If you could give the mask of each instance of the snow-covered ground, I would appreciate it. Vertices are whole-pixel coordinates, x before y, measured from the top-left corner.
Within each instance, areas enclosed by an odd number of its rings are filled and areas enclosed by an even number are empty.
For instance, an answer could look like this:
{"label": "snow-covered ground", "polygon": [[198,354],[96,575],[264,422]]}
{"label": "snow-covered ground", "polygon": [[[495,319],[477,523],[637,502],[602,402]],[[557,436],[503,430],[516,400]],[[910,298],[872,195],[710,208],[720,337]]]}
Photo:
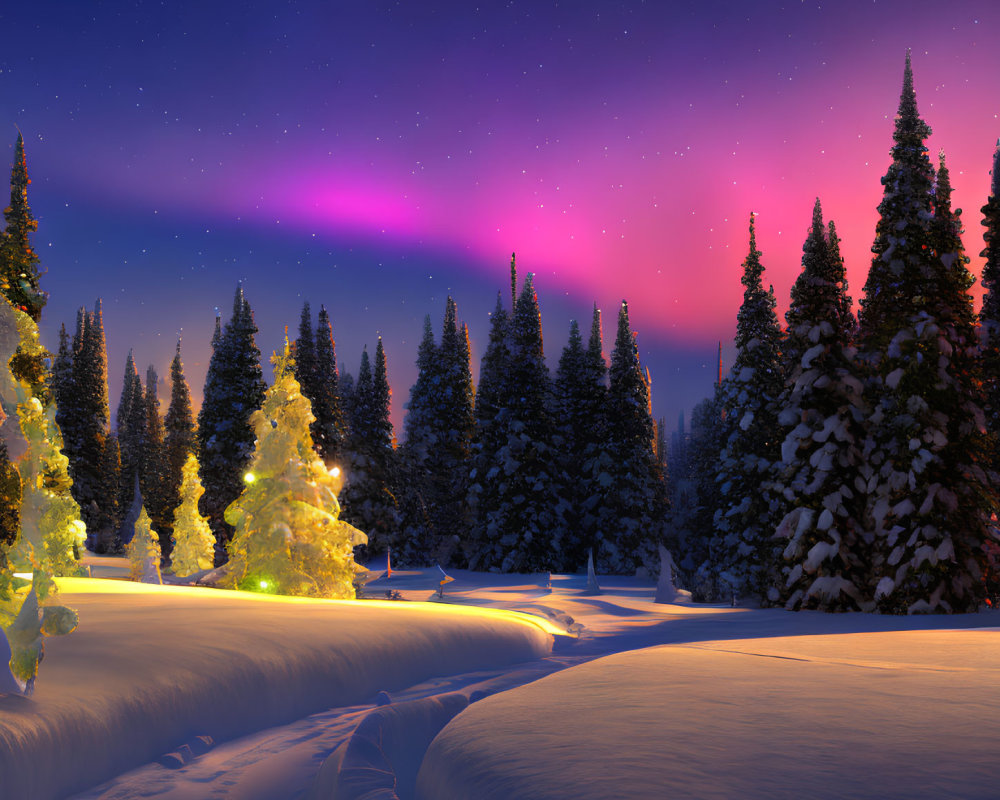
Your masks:
{"label": "snow-covered ground", "polygon": [[[653,604],[653,581],[601,577],[603,595],[587,596],[584,576],[497,576],[456,571],[439,602],[437,570],[398,572],[366,587],[372,598],[398,592],[402,601],[303,601],[185,587],[145,587],[116,580],[64,581],[63,599],[81,612],[80,630],[49,642],[33,699],[0,696],[0,795],[96,799],[358,797],[381,786],[382,795],[425,798],[786,797],[997,797],[1000,763],[992,753],[1000,736],[1000,616],[993,612],[967,616],[904,618]],[[205,750],[199,736],[212,736],[216,746]],[[115,574],[112,561],[99,574]]]}

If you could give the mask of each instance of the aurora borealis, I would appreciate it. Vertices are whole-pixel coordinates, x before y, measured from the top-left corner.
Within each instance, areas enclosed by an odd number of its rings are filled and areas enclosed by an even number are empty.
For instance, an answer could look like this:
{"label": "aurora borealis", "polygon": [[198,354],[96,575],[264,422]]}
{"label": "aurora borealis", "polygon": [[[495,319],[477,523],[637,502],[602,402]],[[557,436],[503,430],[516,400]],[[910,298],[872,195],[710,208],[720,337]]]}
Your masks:
{"label": "aurora borealis", "polygon": [[59,323],[73,324],[76,308],[104,297],[112,405],[117,401],[126,352],[165,375],[178,333],[183,332],[186,370],[193,392],[200,395],[216,307],[227,317],[235,284],[241,279],[256,315],[264,354],[278,347],[285,324],[294,338],[303,299],[330,308],[341,367],[355,373],[362,346],[385,337],[397,427],[401,421],[425,313],[439,326],[447,293],[454,296],[472,337],[476,371],[497,289],[506,291],[510,251],[517,251],[519,270],[536,274],[550,369],[554,370],[571,316],[586,320],[595,300],[605,311],[605,343],[609,352],[617,303],[628,299],[643,358],[653,373],[654,412],[669,422],[712,389],[716,341],[730,342],[742,293],[739,277],[750,211],[758,213],[758,242],[783,314],[816,195],[838,226],[855,305],[865,280],[906,49],[911,47],[920,112],[934,130],[930,151],[946,150],[974,275],[981,268],[979,210],[987,196],[992,155],[1000,130],[1000,8],[989,2],[765,2],[474,3],[203,3],[37,2],[0,8],[0,122],[8,126],[0,145],[12,148],[19,127],[25,138],[44,287],[52,296],[42,318],[45,342],[54,349]]}

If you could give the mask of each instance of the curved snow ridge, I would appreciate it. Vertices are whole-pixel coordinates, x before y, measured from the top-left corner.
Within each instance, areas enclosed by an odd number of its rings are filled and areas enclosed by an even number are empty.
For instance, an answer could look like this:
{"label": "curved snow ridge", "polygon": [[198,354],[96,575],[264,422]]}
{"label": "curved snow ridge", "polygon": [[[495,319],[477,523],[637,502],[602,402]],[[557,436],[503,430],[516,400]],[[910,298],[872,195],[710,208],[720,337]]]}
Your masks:
{"label": "curved snow ridge", "polygon": [[[417,778],[418,799],[493,800],[530,796],[533,800],[673,797],[722,798],[890,798],[995,797],[1000,774],[994,746],[1000,738],[1000,639],[994,631],[919,631],[728,641],[723,649],[669,645],[621,653],[590,661],[471,705],[454,718],[430,744]],[[835,663],[827,659],[833,654],[859,663]],[[894,669],[870,669],[871,663],[894,664]]]}
{"label": "curved snow ridge", "polygon": [[408,687],[432,677],[495,667],[541,658],[551,653],[552,637],[539,618],[493,610],[420,603],[308,600],[187,587],[160,586],[93,579],[60,580],[63,601],[80,612],[81,625],[71,636],[48,640],[34,697],[0,696],[0,771],[5,795],[42,800],[78,792],[162,756],[199,734],[221,741],[301,718],[318,710],[367,702],[378,690]]}

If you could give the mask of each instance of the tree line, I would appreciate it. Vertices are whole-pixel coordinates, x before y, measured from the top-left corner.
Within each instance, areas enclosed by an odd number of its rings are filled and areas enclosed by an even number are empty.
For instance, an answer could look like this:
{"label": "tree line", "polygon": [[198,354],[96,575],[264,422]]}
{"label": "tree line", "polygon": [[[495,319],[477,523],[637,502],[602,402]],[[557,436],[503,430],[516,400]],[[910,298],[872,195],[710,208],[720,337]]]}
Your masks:
{"label": "tree line", "polygon": [[1000,539],[997,528],[1000,410],[1000,142],[994,158],[991,196],[982,210],[986,231],[985,300],[977,320],[970,291],[974,282],[962,242],[961,211],[952,209],[950,175],[942,152],[935,170],[924,142],[932,131],[918,114],[910,58],[907,53],[902,90],[869,271],[857,319],[853,314],[835,224],[825,223],[818,199],[803,250],[802,270],[794,284],[783,331],[777,322],[773,289],[763,289],[763,269],[751,215],[749,252],[743,264],[744,299],[738,317],[735,362],[712,396],[695,407],[688,436],[681,427],[672,444],[672,539],[685,580],[701,600],[749,596],[793,609],[870,610],[893,613],[973,611],[999,597]]}

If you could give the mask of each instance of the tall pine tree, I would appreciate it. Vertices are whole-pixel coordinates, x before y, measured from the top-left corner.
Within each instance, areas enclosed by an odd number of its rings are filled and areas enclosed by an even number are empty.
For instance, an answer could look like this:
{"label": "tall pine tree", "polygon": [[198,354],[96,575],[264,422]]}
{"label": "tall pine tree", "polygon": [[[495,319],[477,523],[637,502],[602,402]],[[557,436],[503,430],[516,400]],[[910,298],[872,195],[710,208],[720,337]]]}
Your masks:
{"label": "tall pine tree", "polygon": [[812,608],[834,611],[868,609],[867,556],[871,546],[864,527],[867,466],[862,454],[865,436],[861,378],[852,344],[853,322],[849,315],[850,299],[846,297],[844,267],[832,233],[824,227],[821,205],[816,199],[810,231],[803,247],[802,270],[792,288],[790,307],[786,315],[787,335],[785,350],[786,378],[779,419],[785,435],[781,462],[775,466],[775,484],[787,513],[777,528],[779,536],[789,541],[784,551],[785,569],[779,598],[791,609]]}
{"label": "tall pine tree", "polygon": [[[195,451],[196,443],[193,414],[189,388],[184,375],[181,357],[181,341],[178,339],[175,355],[171,363],[171,397],[165,419],[163,492],[165,508],[169,516],[180,503],[180,490],[183,479],[183,471],[188,459]],[[172,531],[172,524],[163,526]],[[203,487],[198,497],[203,493]]]}
{"label": "tall pine tree", "polygon": [[198,457],[201,477],[205,490],[201,503],[201,511],[208,517],[217,540],[216,563],[222,563],[226,557],[225,546],[231,538],[233,529],[224,519],[224,510],[242,491],[244,474],[253,452],[255,435],[249,418],[263,400],[265,388],[260,360],[260,352],[255,340],[257,331],[252,311],[240,285],[235,292],[232,316],[223,330],[218,319],[213,337],[213,352],[206,377],[202,406],[198,418]]}
{"label": "tall pine tree", "polygon": [[[132,507],[137,484],[141,485],[141,477],[144,471],[148,424],[144,389],[134,361],[133,353],[130,349],[127,359],[121,397],[116,415],[117,431],[121,465],[119,492],[119,508],[123,510]],[[123,518],[119,525],[118,540],[114,545],[115,550],[130,540],[134,532],[134,519]]]}
{"label": "tall pine tree", "polygon": [[754,217],[751,213],[749,251],[743,263],[744,298],[737,317],[736,360],[720,391],[721,408],[726,424],[717,473],[720,507],[716,510],[712,554],[718,581],[738,595],[751,595],[763,600],[775,600],[777,559],[772,538],[776,522],[772,495],[765,490],[766,481],[780,454],[777,418],[777,401],[784,384],[781,363],[781,331],[776,317],[774,290],[765,290],[762,283],[763,269],[756,243]]}
{"label": "tall pine tree", "polygon": [[872,373],[867,389],[872,409],[866,455],[876,473],[869,485],[869,505],[875,537],[872,577],[878,609],[892,613],[975,610],[986,594],[983,571],[993,495],[984,467],[985,451],[979,428],[986,423],[976,395],[976,376],[972,369],[973,317],[968,291],[972,282],[960,238],[960,221],[950,204],[950,183],[946,168],[936,179],[924,143],[931,130],[918,115],[910,59],[907,53],[899,111],[896,118],[891,165],[883,182],[885,187],[861,321],[864,352]]}
{"label": "tall pine tree", "polygon": [[347,433],[343,399],[341,393],[332,327],[327,310],[321,304],[315,338],[315,350],[316,368],[315,397],[310,397],[315,418],[313,425],[313,440],[318,454],[329,465],[333,465],[341,459]]}
{"label": "tall pine tree", "polygon": [[394,493],[395,457],[392,425],[390,419],[390,395],[383,342],[379,336],[376,352],[374,372],[366,350],[362,354],[361,366],[353,397],[350,434],[348,441],[348,470],[341,496],[343,519],[368,535],[364,554],[365,559],[382,553],[395,544],[399,526],[398,504]]}

